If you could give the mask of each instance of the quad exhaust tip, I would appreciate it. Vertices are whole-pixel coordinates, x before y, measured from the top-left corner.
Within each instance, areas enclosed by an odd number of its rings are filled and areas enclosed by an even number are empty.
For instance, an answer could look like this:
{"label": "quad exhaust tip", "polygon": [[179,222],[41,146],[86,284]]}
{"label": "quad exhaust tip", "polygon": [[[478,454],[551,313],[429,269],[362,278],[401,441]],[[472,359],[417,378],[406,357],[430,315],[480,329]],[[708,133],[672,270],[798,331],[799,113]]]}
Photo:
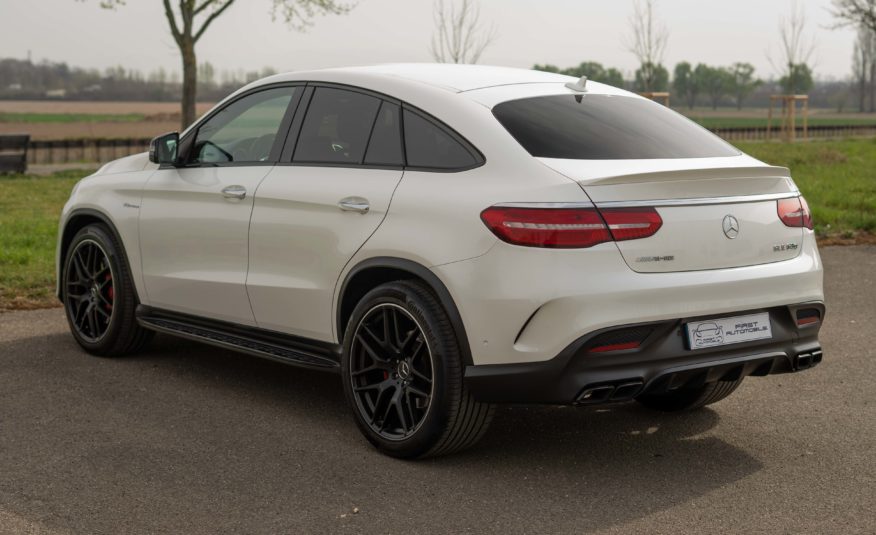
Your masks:
{"label": "quad exhaust tip", "polygon": [[575,400],[575,405],[585,405],[627,401],[631,400],[642,390],[643,382],[639,380],[632,380],[628,381],[621,381],[616,383],[585,388]]}
{"label": "quad exhaust tip", "polygon": [[823,354],[821,350],[816,350],[809,353],[803,353],[798,355],[795,359],[795,370],[800,371],[805,370],[813,367],[821,362]]}

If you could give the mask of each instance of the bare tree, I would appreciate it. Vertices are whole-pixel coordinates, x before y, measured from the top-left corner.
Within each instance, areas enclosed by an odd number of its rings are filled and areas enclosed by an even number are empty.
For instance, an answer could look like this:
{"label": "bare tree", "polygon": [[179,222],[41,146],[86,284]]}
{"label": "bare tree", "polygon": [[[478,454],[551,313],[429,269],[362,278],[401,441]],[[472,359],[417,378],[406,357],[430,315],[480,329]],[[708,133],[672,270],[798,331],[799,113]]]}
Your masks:
{"label": "bare tree", "polygon": [[831,12],[837,21],[836,27],[849,26],[864,26],[872,31],[876,32],[876,0],[833,0]]}
{"label": "bare tree", "polygon": [[780,48],[781,57],[775,58],[768,52],[767,58],[786,83],[782,83],[793,93],[796,87],[806,87],[806,72],[811,77],[812,66],[810,62],[815,49],[815,40],[807,33],[807,19],[805,9],[798,0],[793,0],[791,3],[789,16],[781,19],[779,26]]}
{"label": "bare tree", "polygon": [[430,51],[435,61],[443,63],[477,63],[485,49],[496,39],[497,34],[494,26],[485,27],[481,24],[479,7],[474,0],[462,0],[459,6],[452,0],[449,7],[445,5],[444,0],[436,0],[434,6],[434,19],[436,28],[433,34]]}
{"label": "bare tree", "polygon": [[858,29],[853,56],[853,77],[857,87],[859,102],[859,110],[863,112],[868,110],[867,101],[869,95],[869,111],[873,112],[876,107],[876,63],[876,32],[861,24]]}
{"label": "bare tree", "polygon": [[[175,8],[169,0],[162,0],[166,18],[168,22],[171,34],[181,53],[183,77],[183,89],[181,107],[181,125],[183,129],[195,121],[195,106],[197,94],[197,64],[195,45],[214,21],[224,13],[234,4],[236,0],[178,0],[178,4]],[[352,7],[337,0],[271,0],[271,18],[282,18],[295,29],[302,30],[308,27],[316,15],[345,13]],[[127,0],[101,0],[100,6],[111,9],[125,4]]]}
{"label": "bare tree", "polygon": [[640,64],[641,80],[641,87],[643,91],[653,91],[660,73],[660,69],[667,46],[669,34],[667,28],[657,20],[655,13],[655,0],[635,0],[633,13],[629,20],[632,32],[627,43],[628,50],[635,55]]}

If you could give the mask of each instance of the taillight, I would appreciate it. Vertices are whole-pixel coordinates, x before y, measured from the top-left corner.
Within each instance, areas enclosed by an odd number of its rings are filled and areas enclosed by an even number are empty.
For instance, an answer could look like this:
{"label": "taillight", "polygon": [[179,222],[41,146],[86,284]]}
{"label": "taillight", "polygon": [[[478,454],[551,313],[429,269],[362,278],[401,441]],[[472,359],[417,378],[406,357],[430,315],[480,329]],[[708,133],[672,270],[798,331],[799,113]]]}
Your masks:
{"label": "taillight", "polygon": [[537,208],[494,206],[483,211],[480,216],[489,229],[498,237],[504,241],[517,245],[551,248],[585,248],[612,240],[608,229],[597,211],[593,208]]}
{"label": "taillight", "polygon": [[777,201],[777,208],[778,216],[787,227],[804,227],[813,230],[813,225],[811,216],[808,205],[804,197],[800,196],[791,198],[781,199]]}
{"label": "taillight", "polygon": [[599,211],[608,225],[611,233],[615,241],[620,241],[644,238],[654,235],[662,226],[662,220],[655,208],[615,208],[613,209],[603,209]]}
{"label": "taillight", "polygon": [[504,241],[517,245],[551,248],[586,248],[605,242],[638,239],[653,235],[662,225],[662,220],[654,208],[622,208],[598,210],[594,207],[537,207],[515,206],[492,206],[481,213],[482,220],[495,235]]}

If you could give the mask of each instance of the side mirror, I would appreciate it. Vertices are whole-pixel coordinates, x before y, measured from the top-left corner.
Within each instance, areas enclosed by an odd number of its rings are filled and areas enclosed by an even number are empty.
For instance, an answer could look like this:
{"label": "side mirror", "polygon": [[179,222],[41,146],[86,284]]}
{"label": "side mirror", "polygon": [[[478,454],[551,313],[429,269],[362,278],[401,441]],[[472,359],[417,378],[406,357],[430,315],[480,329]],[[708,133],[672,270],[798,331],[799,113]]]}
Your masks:
{"label": "side mirror", "polygon": [[154,163],[176,165],[178,162],[179,133],[173,132],[153,138],[150,143],[149,154],[149,160]]}

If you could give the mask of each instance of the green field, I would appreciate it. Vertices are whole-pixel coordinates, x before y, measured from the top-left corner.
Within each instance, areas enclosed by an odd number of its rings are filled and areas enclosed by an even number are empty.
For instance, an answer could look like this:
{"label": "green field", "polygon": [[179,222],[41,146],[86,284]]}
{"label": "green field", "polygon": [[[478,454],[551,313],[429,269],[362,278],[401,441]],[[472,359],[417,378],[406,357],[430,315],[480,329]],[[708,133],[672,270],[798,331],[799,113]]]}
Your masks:
{"label": "green field", "polygon": [[86,173],[72,172],[49,177],[0,177],[0,310],[12,308],[33,308],[53,305],[58,302],[54,297],[54,252],[59,214],[75,182]]}
{"label": "green field", "polygon": [[[765,111],[762,117],[699,117],[691,114],[689,118],[703,126],[710,129],[766,128],[768,121]],[[870,117],[864,117],[860,118],[848,117],[833,118],[829,117],[809,117],[808,126],[830,126],[834,127],[851,126],[876,126],[876,118]],[[780,120],[777,116],[773,121],[773,128],[780,128]],[[803,126],[802,119],[798,115],[796,123],[799,128]]]}
{"label": "green field", "polygon": [[[770,143],[739,143],[739,147],[746,152],[770,164],[790,167],[794,178],[812,208],[817,231],[820,237],[851,237],[861,232],[876,233],[876,139],[855,139],[842,141],[817,141],[792,144]],[[77,179],[86,172],[66,172],[52,177],[0,176],[0,309],[29,308],[54,305],[58,302],[54,297],[54,251],[59,213]]]}
{"label": "green field", "polygon": [[145,115],[136,113],[118,114],[92,114],[70,113],[14,113],[0,112],[0,123],[50,123],[50,124],[115,122],[138,122],[145,120]]}

